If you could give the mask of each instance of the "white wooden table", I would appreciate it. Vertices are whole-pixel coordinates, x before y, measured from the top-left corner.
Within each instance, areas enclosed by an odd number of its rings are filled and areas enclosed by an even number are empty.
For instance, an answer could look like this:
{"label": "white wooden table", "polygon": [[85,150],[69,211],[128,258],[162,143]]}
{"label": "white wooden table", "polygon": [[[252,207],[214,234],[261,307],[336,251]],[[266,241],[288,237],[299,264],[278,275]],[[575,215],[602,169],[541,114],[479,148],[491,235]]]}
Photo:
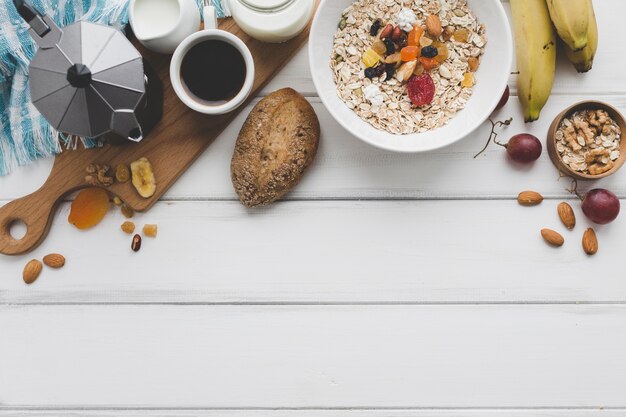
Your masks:
{"label": "white wooden table", "polygon": [[[32,258],[59,251],[69,258],[61,271],[46,270],[33,286],[24,285],[20,272],[29,257],[0,257],[0,416],[45,416],[376,417],[453,417],[626,416],[626,274],[623,261],[626,248],[626,218],[598,229],[600,253],[591,259],[582,254],[580,239],[587,222],[545,153],[532,169],[518,169],[508,163],[501,148],[493,145],[483,157],[472,159],[488,135],[488,125],[455,146],[427,155],[401,155],[381,152],[348,135],[323,108],[311,82],[306,50],[302,50],[263,93],[290,85],[306,95],[320,116],[323,136],[317,160],[299,187],[282,203],[249,213],[236,201],[229,177],[230,156],[244,116],[240,116],[150,212],[136,216],[136,224],[159,223],[158,239],[145,239],[141,253],[130,252],[129,238],[118,229],[124,217],[115,210],[96,229],[81,233],[66,222],[70,204],[61,205],[49,236]],[[602,42],[594,70],[583,77],[561,58],[554,92],[538,123],[523,125],[516,97],[496,116],[516,118],[504,137],[526,130],[544,139],[549,123],[560,110],[578,100],[594,98],[610,102],[626,113],[626,78],[623,35],[626,4],[621,0],[596,0]],[[48,159],[0,180],[0,204],[35,190],[46,178],[52,162]],[[544,245],[538,231],[544,226],[563,231],[555,212],[558,202],[572,199],[580,223],[573,232],[564,231],[566,245],[557,251]],[[521,208],[514,199],[524,189],[540,190],[548,199],[537,208]],[[600,182],[626,200],[626,172]]]}

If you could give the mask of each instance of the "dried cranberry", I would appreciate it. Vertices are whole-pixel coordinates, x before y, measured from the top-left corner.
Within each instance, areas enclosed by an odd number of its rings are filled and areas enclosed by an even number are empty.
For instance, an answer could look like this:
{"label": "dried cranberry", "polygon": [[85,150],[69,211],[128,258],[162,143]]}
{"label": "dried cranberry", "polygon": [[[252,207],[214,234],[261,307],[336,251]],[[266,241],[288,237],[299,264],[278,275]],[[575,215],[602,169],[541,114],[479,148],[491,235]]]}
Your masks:
{"label": "dried cranberry", "polygon": [[431,77],[427,72],[418,76],[414,75],[409,79],[408,86],[408,94],[411,101],[415,106],[424,106],[431,103],[433,101],[435,93],[435,85]]}
{"label": "dried cranberry", "polygon": [[429,46],[423,47],[421,51],[421,56],[423,56],[427,58],[433,58],[437,56],[438,54],[438,49],[431,45]]}
{"label": "dried cranberry", "polygon": [[376,36],[378,33],[382,25],[382,23],[380,19],[377,19],[372,25],[370,29],[370,35],[372,36]]}

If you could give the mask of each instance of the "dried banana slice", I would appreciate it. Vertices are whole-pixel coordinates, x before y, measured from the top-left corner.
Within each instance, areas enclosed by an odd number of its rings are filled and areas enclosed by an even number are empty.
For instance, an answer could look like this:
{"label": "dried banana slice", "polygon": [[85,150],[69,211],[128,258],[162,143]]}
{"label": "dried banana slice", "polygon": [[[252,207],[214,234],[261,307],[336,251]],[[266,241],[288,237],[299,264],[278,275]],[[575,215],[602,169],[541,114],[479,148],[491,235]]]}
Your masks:
{"label": "dried banana slice", "polygon": [[143,157],[138,160],[131,163],[132,181],[133,186],[134,186],[141,197],[145,198],[149,198],[154,195],[156,188],[156,181],[151,164],[147,158]]}

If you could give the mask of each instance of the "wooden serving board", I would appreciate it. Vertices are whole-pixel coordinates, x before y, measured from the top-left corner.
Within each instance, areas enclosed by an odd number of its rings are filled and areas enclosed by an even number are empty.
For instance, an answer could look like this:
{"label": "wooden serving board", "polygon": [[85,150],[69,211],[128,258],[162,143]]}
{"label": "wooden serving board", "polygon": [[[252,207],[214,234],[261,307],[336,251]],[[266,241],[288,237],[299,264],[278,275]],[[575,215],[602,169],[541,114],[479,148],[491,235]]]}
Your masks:
{"label": "wooden serving board", "polygon": [[[117,183],[107,189],[136,211],[145,211],[154,205],[158,200],[226,127],[245,106],[292,57],[307,40],[310,26],[297,37],[283,44],[267,44],[255,40],[242,31],[232,19],[221,20],[219,27],[236,35],[248,45],[255,62],[255,80],[253,90],[247,102],[234,111],[226,115],[212,116],[197,113],[185,106],[178,98],[172,88],[169,76],[170,57],[151,53],[138,45],[140,52],[153,66],[163,83],[164,95],[163,118],[142,142],[122,145],[106,145],[100,149],[65,151],[57,156],[48,179],[40,189],[29,195],[11,202],[0,208],[0,253],[8,255],[19,255],[33,250],[44,240],[49,230],[55,209],[61,200],[70,193],[89,186],[85,181],[85,168],[91,163],[106,164],[113,167],[121,163],[128,164],[142,157],[148,158],[152,164],[157,181],[156,194],[147,200],[140,197],[130,182],[122,184]],[[22,239],[14,239],[10,233],[11,225],[17,221],[23,221],[28,230]]]}

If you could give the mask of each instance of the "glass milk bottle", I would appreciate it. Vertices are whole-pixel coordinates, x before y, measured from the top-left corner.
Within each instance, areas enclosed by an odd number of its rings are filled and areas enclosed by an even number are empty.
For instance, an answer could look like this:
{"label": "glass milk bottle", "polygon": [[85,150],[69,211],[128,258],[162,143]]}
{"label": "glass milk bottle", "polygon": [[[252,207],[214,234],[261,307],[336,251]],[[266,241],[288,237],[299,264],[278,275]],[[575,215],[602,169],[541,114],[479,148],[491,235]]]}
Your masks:
{"label": "glass milk bottle", "polygon": [[264,42],[277,43],[284,42],[298,35],[307,25],[313,13],[314,7],[314,0],[228,0],[229,8],[234,19],[241,29],[254,38]]}

